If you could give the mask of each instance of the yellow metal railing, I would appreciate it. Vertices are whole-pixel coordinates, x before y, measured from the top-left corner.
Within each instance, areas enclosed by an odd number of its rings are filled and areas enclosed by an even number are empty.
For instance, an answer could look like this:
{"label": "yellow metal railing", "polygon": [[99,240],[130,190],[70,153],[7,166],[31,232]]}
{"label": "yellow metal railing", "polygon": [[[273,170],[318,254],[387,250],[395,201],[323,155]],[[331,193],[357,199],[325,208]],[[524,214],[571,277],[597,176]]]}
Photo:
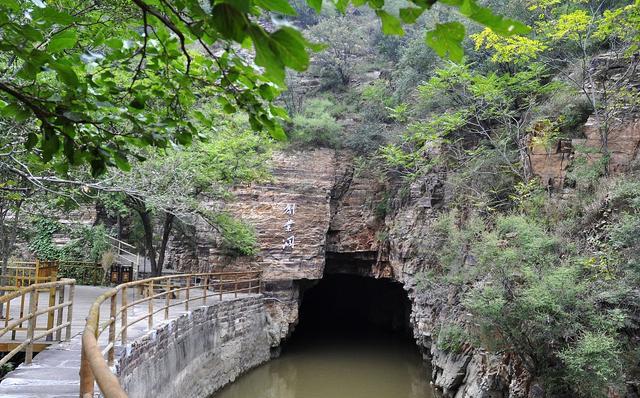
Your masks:
{"label": "yellow metal railing", "polygon": [[[211,297],[222,300],[224,294],[233,294],[236,298],[239,293],[259,293],[261,289],[261,272],[255,270],[249,272],[229,272],[186,274],[156,277],[121,284],[99,296],[90,308],[82,338],[82,349],[80,375],[80,397],[85,398],[93,397],[95,381],[97,382],[103,396],[107,398],[123,398],[127,397],[118,380],[109,367],[114,363],[116,342],[120,341],[123,346],[127,344],[127,330],[134,324],[146,320],[149,329],[153,328],[155,315],[162,313],[165,320],[169,318],[169,308],[182,305],[187,312],[192,301],[200,301],[204,306]],[[100,305],[109,301],[109,318],[100,324]],[[143,314],[133,319],[129,319],[129,309],[143,309]],[[98,342],[101,335],[108,330],[106,345],[101,349]],[[130,303],[128,291],[133,292],[133,298]],[[139,298],[135,298],[137,289]],[[184,292],[184,299],[179,297]]]}
{"label": "yellow metal railing", "polygon": [[[11,341],[22,341],[14,349],[0,359],[0,366],[6,363],[17,353],[25,349],[25,363],[30,364],[32,360],[34,342],[44,338],[51,340],[62,341],[62,331],[66,330],[64,340],[69,340],[71,336],[72,315],[75,280],[71,279],[65,279],[46,283],[36,283],[10,292],[0,297],[0,302],[5,308],[5,314],[4,326],[0,331],[0,338],[9,332],[12,333]],[[11,319],[11,305],[14,300],[19,300],[20,304],[18,315],[15,319]],[[40,308],[39,303],[40,292],[48,293],[49,299],[47,307]],[[37,325],[38,317],[47,314],[47,327]],[[66,307],[66,322],[63,318],[63,312]],[[28,307],[25,306],[27,295],[28,297]],[[23,333],[25,337],[17,337]],[[43,331],[37,335],[37,331]]]}

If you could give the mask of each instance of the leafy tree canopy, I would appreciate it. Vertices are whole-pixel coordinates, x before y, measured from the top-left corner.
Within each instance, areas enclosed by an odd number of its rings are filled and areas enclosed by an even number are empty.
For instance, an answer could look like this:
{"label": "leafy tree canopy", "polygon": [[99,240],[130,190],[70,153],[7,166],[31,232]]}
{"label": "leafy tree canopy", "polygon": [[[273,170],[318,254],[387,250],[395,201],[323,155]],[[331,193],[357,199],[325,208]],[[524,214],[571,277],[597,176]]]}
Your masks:
{"label": "leafy tree canopy", "polygon": [[[301,71],[309,67],[309,53],[320,48],[306,40],[299,30],[285,23],[271,28],[266,18],[269,14],[296,15],[289,0],[218,0],[207,2],[192,0],[4,0],[0,5],[0,108],[4,117],[33,123],[26,135],[26,146],[46,162],[58,156],[63,157],[62,172],[70,165],[90,164],[93,174],[102,174],[108,165],[128,169],[130,156],[138,156],[132,148],[148,146],[167,148],[175,144],[189,144],[199,133],[193,121],[199,117],[195,106],[199,101],[216,100],[226,112],[247,111],[252,129],[268,131],[276,139],[286,138],[280,122],[287,117],[286,111],[272,103],[283,86],[286,68]],[[385,0],[333,0],[334,6],[343,14],[349,6],[368,6],[374,10],[386,34],[403,35],[403,24],[411,24],[439,0],[413,0],[395,15],[385,9]],[[527,34],[526,25],[497,15],[474,0],[440,0],[442,4],[456,8],[461,14],[501,35]],[[439,24],[426,34],[426,42],[440,55],[460,61],[465,28],[458,21]],[[323,8],[323,0],[307,0],[308,5],[318,12]]]}

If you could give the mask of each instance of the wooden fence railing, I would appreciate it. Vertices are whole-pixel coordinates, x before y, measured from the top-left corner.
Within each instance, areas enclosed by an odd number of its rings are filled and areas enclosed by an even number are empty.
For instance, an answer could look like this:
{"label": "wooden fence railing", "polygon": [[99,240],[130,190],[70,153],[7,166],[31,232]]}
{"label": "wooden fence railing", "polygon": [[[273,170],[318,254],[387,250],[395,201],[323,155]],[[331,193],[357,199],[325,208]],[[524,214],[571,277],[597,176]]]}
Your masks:
{"label": "wooden fence railing", "polygon": [[[0,359],[0,366],[5,364],[18,352],[25,350],[25,363],[30,365],[33,355],[33,346],[36,341],[45,338],[50,341],[62,341],[62,331],[65,330],[64,340],[69,340],[71,336],[71,330],[75,281],[71,279],[63,279],[63,280],[46,283],[36,283],[10,292],[0,297],[0,303],[4,305],[5,313],[4,327],[0,331],[0,338],[11,331],[13,340],[22,342]],[[39,299],[42,292],[48,295],[48,305],[44,307],[39,306]],[[19,310],[16,318],[11,320],[11,305],[16,305],[19,300]],[[38,318],[44,315],[47,319],[46,326],[38,326]],[[28,307],[24,306],[28,295]],[[66,307],[66,321],[63,313]]]}
{"label": "wooden fence railing", "polygon": [[10,262],[7,268],[7,272],[0,281],[0,286],[2,286],[2,290],[16,290],[32,284],[53,281],[57,280],[57,273],[59,265],[57,261],[52,261],[36,260],[34,261],[14,261]]}
{"label": "wooden fence railing", "polygon": [[[165,321],[169,316],[169,308],[183,305],[185,312],[189,310],[190,303],[198,301],[205,305],[209,299],[223,299],[224,294],[233,294],[236,298],[239,293],[259,293],[261,289],[261,272],[230,272],[185,274],[157,277],[121,284],[99,296],[90,308],[82,338],[82,349],[80,375],[80,397],[85,398],[93,397],[96,380],[104,398],[123,398],[127,397],[115,375],[111,372],[110,367],[114,363],[116,342],[123,346],[127,344],[127,331],[132,325],[146,320],[148,329],[153,328],[155,314],[163,314]],[[100,311],[102,304],[109,301],[109,319],[100,323]],[[137,309],[144,308],[143,314],[129,320],[129,310],[135,305]],[[102,349],[99,343],[100,335],[108,330]],[[129,301],[129,293],[133,293],[133,299]],[[138,294],[136,299],[136,289]]]}

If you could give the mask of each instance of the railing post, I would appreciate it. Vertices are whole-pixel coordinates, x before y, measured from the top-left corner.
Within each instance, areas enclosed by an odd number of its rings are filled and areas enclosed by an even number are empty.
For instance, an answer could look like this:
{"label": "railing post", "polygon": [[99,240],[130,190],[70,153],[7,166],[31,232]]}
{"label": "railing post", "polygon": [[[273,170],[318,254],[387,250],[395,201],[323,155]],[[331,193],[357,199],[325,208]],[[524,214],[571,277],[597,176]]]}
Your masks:
{"label": "railing post", "polygon": [[224,277],[221,275],[220,274],[219,281],[219,301],[222,301],[223,297],[224,284],[223,281]]}
{"label": "railing post", "polygon": [[[90,353],[85,352],[84,339],[81,350],[80,382],[80,397],[85,398],[94,398],[94,393],[95,377],[91,369],[89,361],[87,357]],[[100,314],[99,308],[98,306],[94,324],[92,325],[94,328],[94,335],[96,342],[99,336]],[[89,316],[91,318],[91,312]]]}
{"label": "railing post", "polygon": [[237,298],[238,296],[238,278],[239,278],[237,274],[234,277],[234,283],[235,281],[234,288],[234,297]]}
{"label": "railing post", "polygon": [[148,328],[150,331],[153,327],[153,281],[149,281],[148,296]]}
{"label": "railing post", "polygon": [[208,276],[205,276],[204,281],[203,298],[203,302],[202,300],[203,305],[206,305],[207,299],[208,288],[209,284],[208,283]]}
{"label": "railing post", "polygon": [[108,344],[111,344],[111,347],[108,352],[108,358],[107,356],[109,366],[112,366],[115,358],[115,341],[116,325],[116,321],[117,293],[111,296],[110,305],[111,303],[110,310],[109,329]]}
{"label": "railing post", "polygon": [[8,325],[10,317],[10,308],[11,300],[8,300],[6,303],[6,307],[5,320],[4,327],[6,328]]}
{"label": "railing post", "polygon": [[[63,318],[63,309],[62,304],[64,303],[65,293],[65,285],[63,284],[57,289],[58,293],[58,304],[61,305],[59,309],[58,310],[57,316],[56,327],[60,326],[62,324]],[[61,341],[62,331],[62,329],[58,329],[56,333],[56,341]]]}
{"label": "railing post", "polygon": [[71,325],[73,317],[73,309],[74,295],[75,287],[74,283],[69,285],[68,294],[70,304],[67,308],[67,321],[68,325],[66,329],[66,333],[65,340],[68,341],[71,339]]}
{"label": "railing post", "polygon": [[27,336],[28,344],[26,348],[25,360],[25,364],[31,364],[33,356],[33,342],[34,332],[36,325],[36,318],[35,314],[37,310],[38,304],[38,295],[37,289],[33,289],[30,293],[29,310],[29,318],[28,323]]}
{"label": "railing post", "polygon": [[188,311],[189,309],[190,292],[191,280],[191,275],[187,276],[187,281],[185,303],[185,311]]}
{"label": "railing post", "polygon": [[[127,316],[128,308],[126,308],[128,304],[127,301],[128,300],[127,293],[127,287],[122,287],[121,308],[121,344],[124,346],[127,342],[127,323],[128,321]],[[135,288],[134,291],[135,293]]]}
{"label": "railing post", "polygon": [[[25,296],[23,293],[20,297],[20,305],[19,318],[23,318],[24,314],[25,300]],[[16,339],[16,329],[12,330],[12,335],[11,339],[14,340]],[[21,321],[18,327],[18,328],[22,328],[22,323]]]}
{"label": "railing post", "polygon": [[171,283],[170,279],[167,279],[165,289],[165,303],[164,318],[166,321],[169,317],[170,296],[171,289]]}
{"label": "railing post", "polygon": [[[49,308],[55,306],[55,302],[56,288],[52,286],[49,290],[49,298],[48,302]],[[50,310],[47,315],[47,330],[53,329],[55,315],[53,310]],[[46,335],[46,341],[53,341],[53,333]],[[56,277],[51,275],[51,282],[56,282]]]}
{"label": "railing post", "polygon": [[85,350],[84,344],[82,344],[82,348],[80,350],[80,398],[93,398],[93,391],[96,380],[91,369],[91,365],[89,365],[89,359],[87,359],[87,355],[89,355]]}

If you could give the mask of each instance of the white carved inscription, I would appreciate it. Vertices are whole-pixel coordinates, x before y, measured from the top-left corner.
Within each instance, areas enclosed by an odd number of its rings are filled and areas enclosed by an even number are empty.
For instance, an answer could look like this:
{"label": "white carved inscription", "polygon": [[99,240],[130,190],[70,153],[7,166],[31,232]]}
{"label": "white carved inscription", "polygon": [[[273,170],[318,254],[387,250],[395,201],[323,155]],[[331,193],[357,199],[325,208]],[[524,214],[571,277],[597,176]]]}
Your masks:
{"label": "white carved inscription", "polygon": [[295,223],[293,219],[296,209],[296,203],[289,203],[284,206],[283,213],[289,216],[289,217],[286,223],[284,223],[283,227],[286,233],[287,232],[291,234],[283,240],[283,245],[282,249],[285,250],[289,249],[293,250],[295,246],[295,236],[293,233]]}

